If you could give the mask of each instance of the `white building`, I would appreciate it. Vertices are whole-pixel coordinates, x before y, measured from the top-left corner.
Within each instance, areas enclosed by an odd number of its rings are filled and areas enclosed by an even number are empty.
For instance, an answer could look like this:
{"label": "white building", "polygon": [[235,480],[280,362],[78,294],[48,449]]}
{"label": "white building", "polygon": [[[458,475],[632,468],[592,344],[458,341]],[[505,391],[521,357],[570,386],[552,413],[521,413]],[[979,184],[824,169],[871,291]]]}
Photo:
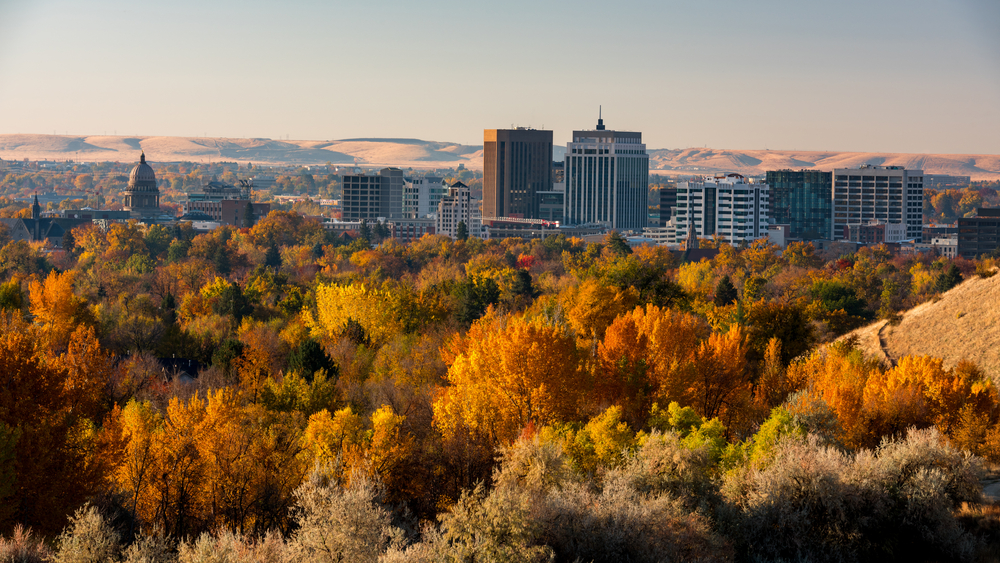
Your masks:
{"label": "white building", "polygon": [[469,237],[483,238],[482,231],[482,214],[480,204],[480,200],[476,200],[471,197],[471,189],[461,182],[457,182],[448,187],[448,194],[442,197],[438,205],[435,229],[436,234],[445,235],[456,239],[459,222],[464,222],[467,228]]}
{"label": "white building", "polygon": [[717,234],[732,244],[744,241],[749,241],[768,236],[768,212],[769,186],[765,183],[759,183],[738,174],[707,176],[700,182],[680,182],[677,186],[676,214],[673,220],[676,234],[674,243],[678,243],[686,237],[692,223],[697,237],[709,238]]}
{"label": "white building", "polygon": [[405,179],[403,197],[403,216],[409,218],[423,218],[436,212],[438,204],[447,191],[443,179],[438,177],[426,177]]}
{"label": "white building", "polygon": [[599,118],[596,131],[573,131],[573,141],[567,144],[565,160],[565,200],[564,223],[570,225],[603,224],[613,229],[641,231],[647,224],[648,205],[647,200],[649,159],[639,132],[605,131],[603,120]]}
{"label": "white building", "polygon": [[923,170],[907,170],[899,166],[883,166],[863,165],[857,169],[836,169],[833,173],[833,214],[831,239],[836,240],[844,239],[846,226],[878,221],[905,225],[905,239],[920,242],[922,238],[923,212]]}

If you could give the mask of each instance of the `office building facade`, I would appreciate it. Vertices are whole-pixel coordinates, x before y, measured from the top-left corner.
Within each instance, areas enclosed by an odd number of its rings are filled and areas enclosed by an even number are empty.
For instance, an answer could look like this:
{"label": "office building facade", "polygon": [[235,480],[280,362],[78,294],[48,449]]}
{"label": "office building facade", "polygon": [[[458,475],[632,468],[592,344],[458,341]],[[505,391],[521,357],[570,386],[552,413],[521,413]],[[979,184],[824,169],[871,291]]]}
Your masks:
{"label": "office building facade", "polygon": [[843,240],[846,226],[867,223],[874,220],[905,225],[907,240],[922,242],[923,212],[923,170],[907,170],[898,166],[883,166],[863,165],[857,169],[836,169],[833,173],[833,203],[831,240]]}
{"label": "office building facade", "polygon": [[577,225],[590,224],[603,224],[613,229],[628,230],[641,230],[647,226],[648,205],[647,200],[649,159],[639,132],[626,132],[606,130],[601,118],[595,130],[573,131],[573,142],[568,143],[565,159],[566,189],[564,219],[567,224]]}
{"label": "office building facade", "polygon": [[959,256],[969,259],[974,259],[982,255],[995,251],[1000,245],[1000,239],[998,235],[1000,231],[1000,208],[977,208],[976,217],[958,218],[958,231],[957,252]]}
{"label": "office building facade", "polygon": [[404,181],[402,171],[396,168],[386,168],[373,175],[363,174],[343,175],[342,180],[342,217],[344,221],[371,220],[382,218],[403,218],[403,199]]}
{"label": "office building facade", "polygon": [[757,183],[738,174],[729,174],[724,176],[708,176],[699,182],[678,182],[677,187],[677,202],[673,219],[676,236],[674,242],[679,243],[693,231],[697,237],[710,238],[717,234],[732,244],[768,236],[769,186],[765,183]]}
{"label": "office building facade", "polygon": [[659,228],[665,228],[673,216],[673,212],[676,207],[677,199],[677,189],[675,185],[662,186],[659,191]]}
{"label": "office building facade", "polygon": [[551,191],[552,187],[552,131],[518,128],[484,130],[484,151],[483,216],[491,217],[538,218],[538,203],[537,192]]}
{"label": "office building facade", "polygon": [[810,240],[828,239],[832,230],[832,173],[812,170],[779,170],[766,172],[766,182],[769,187],[769,217],[772,223],[790,225],[790,239]]}
{"label": "office building facade", "polygon": [[425,177],[406,179],[404,183],[403,202],[403,216],[407,218],[423,218],[436,212],[438,203],[448,190],[441,177]]}
{"label": "office building facade", "polygon": [[469,237],[483,238],[482,229],[482,217],[480,207],[480,201],[472,198],[470,188],[461,182],[456,182],[449,187],[448,194],[443,197],[438,205],[435,229],[436,234],[448,236],[453,239],[457,237],[459,223],[465,223]]}

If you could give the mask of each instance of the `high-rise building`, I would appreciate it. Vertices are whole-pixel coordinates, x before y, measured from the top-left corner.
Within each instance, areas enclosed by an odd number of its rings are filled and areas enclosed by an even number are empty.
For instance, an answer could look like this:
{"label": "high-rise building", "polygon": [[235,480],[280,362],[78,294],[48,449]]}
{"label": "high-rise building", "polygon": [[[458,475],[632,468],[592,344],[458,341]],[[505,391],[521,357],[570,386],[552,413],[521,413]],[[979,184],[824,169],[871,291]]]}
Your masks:
{"label": "high-rise building", "polygon": [[787,170],[767,171],[766,182],[770,189],[769,202],[769,217],[771,222],[777,224],[786,224],[790,226],[789,238],[807,240],[829,239],[832,231],[832,173],[815,170],[803,170],[795,171]]}
{"label": "high-rise building", "polygon": [[703,238],[709,238],[717,234],[732,244],[764,237],[768,234],[768,210],[769,188],[766,183],[756,183],[738,174],[730,174],[723,176],[706,176],[701,182],[678,182],[677,187],[677,201],[674,222],[677,239],[686,238],[694,225],[694,234]]}
{"label": "high-rise building", "polygon": [[143,150],[140,156],[140,162],[131,170],[125,194],[123,208],[130,212],[132,218],[139,220],[154,218],[161,214],[159,206],[159,193],[154,171],[146,162]]}
{"label": "high-rise building", "polygon": [[659,194],[659,227],[666,227],[673,215],[673,211],[676,207],[677,203],[677,190],[676,185],[666,185],[660,187]]}
{"label": "high-rise building", "polygon": [[906,227],[906,239],[922,242],[923,206],[923,170],[907,170],[900,166],[883,166],[863,165],[857,169],[835,169],[833,175],[832,240],[841,240],[844,236],[844,226],[867,223],[873,220],[879,220],[888,223],[903,223]]}
{"label": "high-rise building", "polygon": [[639,132],[626,132],[606,130],[601,118],[595,130],[573,131],[573,141],[567,144],[565,163],[566,190],[564,219],[567,224],[576,225],[595,223],[603,224],[615,229],[631,229],[640,230],[647,226],[648,205],[647,200],[649,160]]}
{"label": "high-rise building", "polygon": [[482,213],[480,209],[480,201],[472,198],[470,188],[461,182],[456,182],[449,187],[448,194],[442,198],[438,205],[435,229],[437,234],[449,236],[453,238],[457,236],[459,223],[465,223],[469,237],[483,238],[482,231]]}
{"label": "high-rise building", "polygon": [[408,178],[404,182],[403,205],[403,216],[407,218],[422,218],[436,212],[438,203],[447,191],[442,178],[438,177]]}
{"label": "high-rise building", "polygon": [[342,217],[344,221],[369,220],[380,218],[403,218],[403,179],[402,170],[395,168],[384,168],[377,175],[355,174],[342,176]]}
{"label": "high-rise building", "polygon": [[484,131],[483,217],[538,218],[538,203],[537,192],[550,191],[552,187],[552,131],[519,128],[488,130]]}

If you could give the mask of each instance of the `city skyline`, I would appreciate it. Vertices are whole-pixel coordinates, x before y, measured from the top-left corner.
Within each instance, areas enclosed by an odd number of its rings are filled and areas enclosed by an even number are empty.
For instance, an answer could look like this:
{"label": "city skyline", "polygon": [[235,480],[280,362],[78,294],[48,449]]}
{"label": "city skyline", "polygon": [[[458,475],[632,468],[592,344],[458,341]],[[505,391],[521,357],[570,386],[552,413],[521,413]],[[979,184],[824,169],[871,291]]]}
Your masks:
{"label": "city skyline", "polygon": [[11,0],[0,7],[0,133],[166,136],[254,137],[329,140],[353,138],[414,138],[479,145],[483,129],[522,126],[553,130],[554,144],[565,145],[574,130],[591,126],[601,105],[610,129],[642,132],[650,149],[701,147],[724,149],[822,150],[923,153],[999,154],[1000,39],[991,32],[1000,24],[1000,6],[989,0],[887,2],[871,5],[858,1],[810,6],[787,0],[751,4],[725,0],[697,4],[630,2],[613,11],[595,2],[532,4],[520,2],[483,6],[446,2],[323,5],[317,2],[295,2],[279,7],[255,3],[181,1],[141,6],[116,0],[88,2]]}

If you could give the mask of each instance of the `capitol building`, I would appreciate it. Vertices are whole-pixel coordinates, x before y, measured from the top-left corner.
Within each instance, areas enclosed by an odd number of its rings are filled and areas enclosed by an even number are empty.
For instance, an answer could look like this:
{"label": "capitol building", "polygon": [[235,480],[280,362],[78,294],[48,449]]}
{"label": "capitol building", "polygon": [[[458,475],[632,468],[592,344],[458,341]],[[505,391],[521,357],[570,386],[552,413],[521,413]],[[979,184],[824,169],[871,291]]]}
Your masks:
{"label": "capitol building", "polygon": [[159,206],[159,199],[160,195],[157,186],[155,174],[151,166],[146,163],[144,152],[140,155],[140,162],[131,170],[124,200],[124,210],[129,211],[131,218],[141,221],[157,219],[161,214]]}

